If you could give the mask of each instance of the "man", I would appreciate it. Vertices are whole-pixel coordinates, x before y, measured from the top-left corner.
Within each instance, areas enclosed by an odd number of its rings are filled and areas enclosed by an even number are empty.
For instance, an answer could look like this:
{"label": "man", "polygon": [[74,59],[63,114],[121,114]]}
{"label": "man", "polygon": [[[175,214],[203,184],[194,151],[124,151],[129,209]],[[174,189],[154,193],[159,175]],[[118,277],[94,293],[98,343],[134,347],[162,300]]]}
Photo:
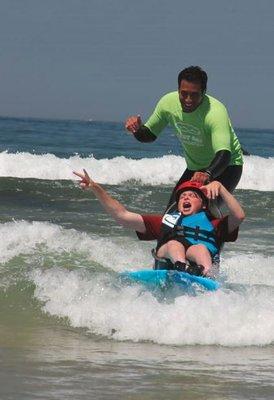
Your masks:
{"label": "man", "polygon": [[[226,241],[236,241],[238,232],[238,228],[245,216],[243,210],[237,200],[225,188],[220,182],[214,181],[205,186],[199,182],[191,181],[181,184],[176,193],[177,206],[175,211],[166,213],[163,217],[159,215],[142,215],[129,211],[120,203],[109,195],[98,183],[94,182],[84,169],[84,173],[74,172],[75,175],[81,178],[80,185],[83,189],[91,189],[104,208],[120,225],[135,230],[140,240],[157,240],[156,257],[163,259],[169,259],[172,263],[172,267],[168,266],[168,269],[176,269],[197,275],[212,275],[212,261],[214,256],[219,253],[222,244]],[[221,196],[229,211],[229,215],[221,219],[214,219],[206,213],[208,199],[215,199],[217,196]]]}
{"label": "man", "polygon": [[174,203],[176,188],[183,182],[191,179],[204,184],[212,180],[218,180],[229,192],[233,192],[239,181],[242,173],[243,157],[240,143],[232,128],[225,106],[218,100],[206,94],[207,82],[207,73],[197,66],[191,66],[180,72],[178,76],[178,91],[168,93],[160,99],[153,113],[144,125],[140,116],[132,116],[128,118],[125,124],[126,129],[134,135],[136,139],[142,142],[151,142],[155,140],[166,126],[170,125],[174,127],[178,138],[181,143],[184,153],[187,167],[174,189],[169,204]]}

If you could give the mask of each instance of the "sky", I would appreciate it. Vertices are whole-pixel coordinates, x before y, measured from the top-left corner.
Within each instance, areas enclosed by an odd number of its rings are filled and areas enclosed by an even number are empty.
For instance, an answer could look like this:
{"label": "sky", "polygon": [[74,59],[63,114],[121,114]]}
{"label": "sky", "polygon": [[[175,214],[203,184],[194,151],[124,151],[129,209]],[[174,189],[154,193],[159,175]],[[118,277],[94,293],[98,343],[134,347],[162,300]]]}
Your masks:
{"label": "sky", "polygon": [[141,114],[144,120],[150,115],[161,96],[170,91],[177,90],[177,74],[189,65],[199,65],[208,72],[208,93],[226,105],[234,126],[239,127],[274,129],[274,22],[274,0],[198,0],[192,1],[176,0],[0,0],[0,116],[84,119],[111,121],[124,121],[128,115]]}

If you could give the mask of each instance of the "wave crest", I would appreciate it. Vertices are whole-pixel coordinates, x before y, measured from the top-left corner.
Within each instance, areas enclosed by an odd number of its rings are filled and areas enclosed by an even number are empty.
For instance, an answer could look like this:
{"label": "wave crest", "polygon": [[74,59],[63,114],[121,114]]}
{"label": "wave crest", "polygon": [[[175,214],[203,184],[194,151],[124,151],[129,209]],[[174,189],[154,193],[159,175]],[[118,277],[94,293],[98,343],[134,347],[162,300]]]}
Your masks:
{"label": "wave crest", "polygon": [[[132,180],[138,181],[142,184],[147,185],[172,185],[177,182],[186,167],[185,159],[179,156],[167,155],[157,158],[152,158],[132,159],[121,156],[110,159],[97,159],[91,155],[87,158],[83,158],[77,155],[67,158],[59,158],[52,154],[37,155],[28,153],[19,153],[13,154],[3,151],[0,155],[0,176],[4,177],[31,178],[53,180],[69,180],[73,179],[72,170],[80,171],[84,168],[88,170],[94,180],[104,184],[117,185]],[[245,160],[243,175],[238,186],[239,189],[249,189],[265,191],[274,191],[274,158],[265,158],[257,156],[247,156]]]}

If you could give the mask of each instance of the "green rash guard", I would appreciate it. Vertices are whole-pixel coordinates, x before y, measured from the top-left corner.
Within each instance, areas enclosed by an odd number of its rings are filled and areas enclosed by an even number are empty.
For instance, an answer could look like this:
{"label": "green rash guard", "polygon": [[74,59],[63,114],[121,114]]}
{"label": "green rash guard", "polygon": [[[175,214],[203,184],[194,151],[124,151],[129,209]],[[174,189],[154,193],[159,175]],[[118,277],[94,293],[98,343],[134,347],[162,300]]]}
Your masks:
{"label": "green rash guard", "polygon": [[178,92],[171,92],[162,97],[158,103],[153,113],[144,125],[157,137],[168,124],[174,127],[183,149],[188,169],[195,171],[204,169],[208,167],[214,158],[216,153],[221,150],[227,150],[231,152],[231,156],[230,165],[243,165],[243,160],[241,146],[237,137],[231,125],[226,108],[220,101],[208,95],[204,95],[202,103],[193,112],[187,113],[183,112]]}

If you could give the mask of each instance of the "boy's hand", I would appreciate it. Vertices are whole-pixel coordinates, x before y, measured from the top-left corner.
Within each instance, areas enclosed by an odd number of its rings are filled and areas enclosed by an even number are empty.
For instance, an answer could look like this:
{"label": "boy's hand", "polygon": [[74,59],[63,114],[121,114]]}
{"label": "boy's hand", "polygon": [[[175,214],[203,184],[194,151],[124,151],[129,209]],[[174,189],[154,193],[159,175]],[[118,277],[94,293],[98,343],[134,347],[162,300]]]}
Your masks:
{"label": "boy's hand", "polygon": [[221,188],[222,188],[222,184],[221,183],[217,181],[214,181],[202,187],[201,188],[201,189],[205,189],[207,194],[208,199],[212,199],[213,200],[217,198],[220,194]]}
{"label": "boy's hand", "polygon": [[73,174],[81,178],[81,182],[80,180],[79,183],[82,189],[85,189],[92,188],[95,183],[90,177],[85,169],[83,169],[83,172],[85,173],[81,173],[74,171],[73,170]]}

